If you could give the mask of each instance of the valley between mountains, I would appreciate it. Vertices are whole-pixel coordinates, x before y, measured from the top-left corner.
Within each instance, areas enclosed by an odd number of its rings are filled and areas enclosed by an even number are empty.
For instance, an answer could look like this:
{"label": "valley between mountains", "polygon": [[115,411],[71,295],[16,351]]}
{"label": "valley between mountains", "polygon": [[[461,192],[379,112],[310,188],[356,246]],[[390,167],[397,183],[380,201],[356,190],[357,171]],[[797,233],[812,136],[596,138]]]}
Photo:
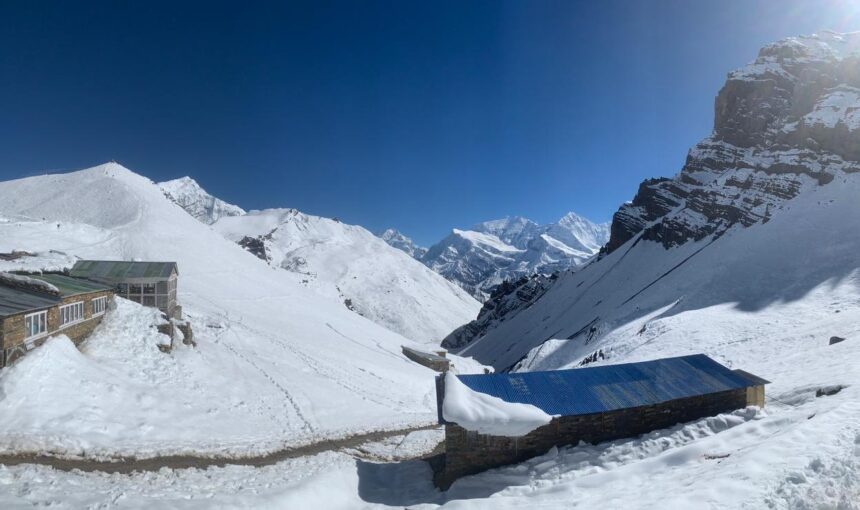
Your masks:
{"label": "valley between mountains", "polygon": [[[64,472],[33,464],[0,466],[0,507],[51,506],[59,508],[517,508],[683,508],[860,509],[860,73],[860,33],[824,33],[781,40],[762,48],[754,61],[730,73],[715,99],[714,131],[691,149],[679,174],[645,180],[607,225],[594,223],[573,213],[546,225],[515,216],[457,229],[427,249],[391,228],[377,236],[362,227],[285,208],[250,212],[211,196],[191,177],[157,183],[116,163],[0,183],[0,254],[23,250],[31,256],[0,262],[0,271],[63,271],[79,259],[172,260],[180,266],[179,300],[195,332],[196,346],[180,346],[168,355],[158,350],[157,312],[123,299],[79,350],[67,339],[56,337],[0,373],[0,455],[40,455],[90,461],[188,456],[227,459],[227,465],[130,473]],[[554,448],[539,458],[460,479],[446,493],[433,487],[429,457],[439,445],[434,372],[402,356],[402,345],[425,352],[445,347],[457,373],[548,371],[704,353],[729,368],[749,371],[769,380],[765,408],[749,407],[622,440]],[[325,443],[335,446],[261,467],[232,465],[229,461]]]}

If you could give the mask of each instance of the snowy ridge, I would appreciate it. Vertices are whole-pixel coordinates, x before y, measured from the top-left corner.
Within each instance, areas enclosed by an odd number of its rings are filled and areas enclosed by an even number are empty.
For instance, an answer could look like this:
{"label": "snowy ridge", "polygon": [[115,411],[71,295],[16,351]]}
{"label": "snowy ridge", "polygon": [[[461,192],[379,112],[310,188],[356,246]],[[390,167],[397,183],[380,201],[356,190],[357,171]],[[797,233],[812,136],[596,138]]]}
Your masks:
{"label": "snowy ridge", "polygon": [[426,254],[427,248],[415,244],[413,240],[395,229],[389,228],[379,234],[379,237],[391,246],[398,249],[419,260]]}
{"label": "snowy ridge", "polygon": [[244,210],[237,206],[230,204],[211,195],[201,188],[195,180],[188,176],[164,182],[158,184],[167,197],[197,219],[207,224],[212,224],[220,218],[226,216],[236,216],[245,214]]}
{"label": "snowy ridge", "polygon": [[229,239],[238,242],[245,240],[246,246],[252,240],[263,249],[268,264],[292,272],[308,288],[377,323],[414,341],[438,345],[448,332],[475,318],[481,305],[464,291],[401,251],[394,248],[362,227],[345,224],[340,221],[308,215],[292,209],[271,209],[263,211],[252,211],[242,216],[226,217],[213,224],[214,229]]}

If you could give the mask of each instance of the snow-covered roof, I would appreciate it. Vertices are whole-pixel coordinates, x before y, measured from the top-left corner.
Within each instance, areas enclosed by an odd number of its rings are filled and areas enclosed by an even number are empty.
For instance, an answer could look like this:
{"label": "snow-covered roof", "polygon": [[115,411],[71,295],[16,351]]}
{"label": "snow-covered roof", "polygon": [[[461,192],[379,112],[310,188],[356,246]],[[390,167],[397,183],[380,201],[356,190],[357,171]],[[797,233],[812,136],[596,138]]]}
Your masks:
{"label": "snow-covered roof", "polygon": [[58,291],[61,296],[65,297],[104,291],[112,290],[111,287],[80,278],[76,278],[58,274],[44,274],[40,275],[32,275],[30,278],[41,281],[53,286]]}
{"label": "snow-covered roof", "polygon": [[472,375],[459,375],[459,380],[473,391],[496,397],[510,403],[529,404],[552,416],[571,416],[597,413],[661,403],[673,400],[761,385],[768,382],[754,376],[748,377],[745,372],[731,370],[703,354],[661,359],[642,362],[553,371]]}

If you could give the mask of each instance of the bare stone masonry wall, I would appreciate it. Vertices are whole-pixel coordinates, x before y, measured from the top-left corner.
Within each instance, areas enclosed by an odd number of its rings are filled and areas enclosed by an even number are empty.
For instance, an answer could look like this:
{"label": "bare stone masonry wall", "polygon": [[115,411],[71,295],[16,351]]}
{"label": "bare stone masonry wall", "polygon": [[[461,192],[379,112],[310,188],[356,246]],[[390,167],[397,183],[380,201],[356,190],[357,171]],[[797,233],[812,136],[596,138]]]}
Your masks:
{"label": "bare stone masonry wall", "polygon": [[490,469],[519,462],[545,453],[554,446],[575,445],[581,441],[595,443],[629,437],[705,417],[746,407],[748,402],[746,389],[735,390],[670,401],[661,404],[587,415],[561,417],[523,437],[511,438],[484,435],[469,431],[455,424],[446,424],[446,450],[444,470],[436,475],[436,484],[445,490],[458,478]]}
{"label": "bare stone masonry wall", "polygon": [[[24,319],[30,312],[8,317],[0,321],[0,368],[13,362],[34,348],[43,344],[48,338],[57,334],[63,334],[67,336],[77,345],[93,331],[103,318],[103,314],[98,316],[93,316],[93,309],[92,300],[101,297],[107,297],[108,307],[113,300],[113,291],[104,291],[87,294],[67,297],[62,299],[61,303],[47,310],[47,330],[50,334],[27,343],[25,336]],[[77,323],[61,328],[59,307],[68,304],[74,303],[84,301],[84,319]]]}

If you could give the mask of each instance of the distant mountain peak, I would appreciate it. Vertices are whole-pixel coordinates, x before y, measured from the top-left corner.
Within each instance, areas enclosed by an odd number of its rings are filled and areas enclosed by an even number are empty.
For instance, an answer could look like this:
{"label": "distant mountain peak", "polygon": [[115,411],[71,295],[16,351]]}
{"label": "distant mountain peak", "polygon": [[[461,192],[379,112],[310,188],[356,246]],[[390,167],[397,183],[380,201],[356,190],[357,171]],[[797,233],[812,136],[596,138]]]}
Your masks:
{"label": "distant mountain peak", "polygon": [[196,180],[188,176],[187,176],[157,184],[167,197],[194,217],[202,222],[210,225],[222,217],[227,216],[237,216],[244,215],[245,211],[241,208],[212,196],[199,185]]}
{"label": "distant mountain peak", "polygon": [[481,300],[486,299],[494,288],[506,280],[516,280],[532,274],[549,274],[571,268],[584,262],[596,254],[609,238],[609,224],[596,224],[574,213],[569,213],[555,223],[541,225],[523,216],[510,216],[477,224],[470,230],[454,229],[450,235],[429,249],[421,261],[456,283]]}
{"label": "distant mountain peak", "polygon": [[391,246],[404,252],[417,259],[421,259],[427,252],[427,248],[416,245],[413,240],[399,231],[393,228],[388,228],[377,236]]}

